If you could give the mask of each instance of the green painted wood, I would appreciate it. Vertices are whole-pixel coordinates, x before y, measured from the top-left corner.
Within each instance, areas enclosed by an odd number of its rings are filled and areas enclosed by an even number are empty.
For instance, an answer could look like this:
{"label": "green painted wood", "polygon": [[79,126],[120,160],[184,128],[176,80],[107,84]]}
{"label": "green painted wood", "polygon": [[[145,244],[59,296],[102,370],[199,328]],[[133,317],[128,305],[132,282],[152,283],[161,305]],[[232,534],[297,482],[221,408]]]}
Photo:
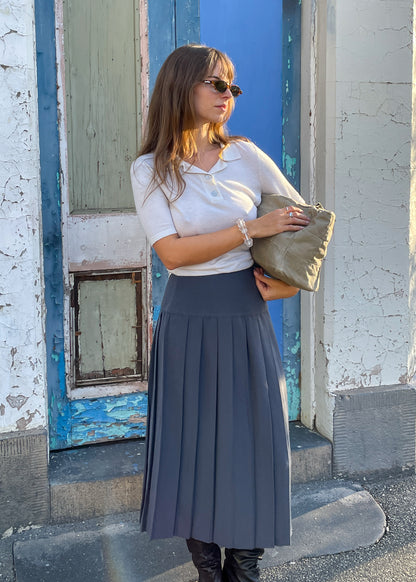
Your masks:
{"label": "green painted wood", "polygon": [[141,116],[140,85],[139,0],[103,0],[96,2],[81,0],[65,0],[64,21],[64,42],[70,205],[72,213],[130,210],[134,208],[128,168],[135,157],[140,139]]}
{"label": "green painted wood", "polygon": [[141,331],[137,326],[136,286],[132,282],[130,278],[122,279],[109,279],[103,280],[87,280],[79,282],[78,297],[77,338],[78,342],[78,370],[79,380],[92,382],[101,378],[116,378],[138,374],[137,364],[140,357],[141,343],[138,343],[137,333]]}

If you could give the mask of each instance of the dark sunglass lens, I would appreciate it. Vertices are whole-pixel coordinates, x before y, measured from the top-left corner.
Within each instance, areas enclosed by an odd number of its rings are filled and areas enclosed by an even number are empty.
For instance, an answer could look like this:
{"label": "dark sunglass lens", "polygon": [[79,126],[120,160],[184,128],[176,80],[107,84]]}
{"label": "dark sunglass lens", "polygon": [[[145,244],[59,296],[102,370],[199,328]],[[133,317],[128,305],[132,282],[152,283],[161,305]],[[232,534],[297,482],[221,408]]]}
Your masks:
{"label": "dark sunglass lens", "polygon": [[239,86],[235,85],[231,85],[230,87],[230,91],[233,97],[237,97],[242,94],[242,91]]}
{"label": "dark sunglass lens", "polygon": [[214,82],[214,84],[215,88],[218,92],[223,93],[227,90],[228,86],[228,85],[225,81],[221,80],[218,80]]}

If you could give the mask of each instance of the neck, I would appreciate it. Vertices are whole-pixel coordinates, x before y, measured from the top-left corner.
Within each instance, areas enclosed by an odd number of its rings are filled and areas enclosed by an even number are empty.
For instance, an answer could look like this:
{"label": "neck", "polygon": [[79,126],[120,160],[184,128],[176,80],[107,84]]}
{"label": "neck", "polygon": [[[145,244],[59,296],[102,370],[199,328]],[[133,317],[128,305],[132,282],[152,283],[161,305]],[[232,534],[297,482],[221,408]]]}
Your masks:
{"label": "neck", "polygon": [[212,147],[209,141],[208,134],[209,124],[205,124],[200,126],[197,131],[195,136],[195,140],[198,152],[202,152],[206,151]]}

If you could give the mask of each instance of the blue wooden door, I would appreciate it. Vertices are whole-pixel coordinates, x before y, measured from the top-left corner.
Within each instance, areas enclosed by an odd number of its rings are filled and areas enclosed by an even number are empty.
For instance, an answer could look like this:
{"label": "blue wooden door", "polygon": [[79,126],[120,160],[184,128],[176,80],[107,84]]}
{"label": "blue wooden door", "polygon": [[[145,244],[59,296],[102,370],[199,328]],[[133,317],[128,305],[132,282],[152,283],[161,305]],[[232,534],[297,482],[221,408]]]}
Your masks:
{"label": "blue wooden door", "polygon": [[[258,2],[235,0],[213,4],[211,0],[200,0],[200,20],[201,42],[226,52],[235,64],[237,74],[236,79],[244,94],[237,100],[235,110],[228,125],[231,134],[248,136],[282,168],[295,187],[299,187],[298,173],[300,59],[300,1],[286,0],[265,0]],[[299,370],[300,366],[299,297],[270,302],[269,306],[275,331],[282,354],[288,388],[290,420],[298,419],[300,408]]]}
{"label": "blue wooden door", "polygon": [[[136,0],[107,1],[98,4],[76,0],[64,0],[55,15],[55,3],[35,0],[36,20],[38,90],[43,219],[47,360],[50,442],[52,450],[91,443],[145,435],[147,405],[145,353],[145,339],[148,322],[141,314],[147,310],[145,303],[147,268],[149,264],[137,249],[134,228],[136,218],[130,184],[127,192],[128,169],[140,143],[140,121],[135,114],[141,109],[134,100],[140,98],[141,87],[125,90],[131,97],[116,99],[124,94],[120,85],[125,81],[140,83],[142,61],[140,35],[146,15],[140,12],[143,3]],[[149,39],[148,50],[151,86],[162,62],[177,45],[199,40],[198,1],[160,0],[148,3]],[[133,226],[132,237],[117,256],[113,251],[127,233],[124,227],[110,235],[114,225],[120,218],[126,227]],[[121,157],[116,169],[109,171],[111,157],[106,151]],[[137,139],[129,137],[130,127],[137,127]],[[133,64],[127,72],[126,62]]]}

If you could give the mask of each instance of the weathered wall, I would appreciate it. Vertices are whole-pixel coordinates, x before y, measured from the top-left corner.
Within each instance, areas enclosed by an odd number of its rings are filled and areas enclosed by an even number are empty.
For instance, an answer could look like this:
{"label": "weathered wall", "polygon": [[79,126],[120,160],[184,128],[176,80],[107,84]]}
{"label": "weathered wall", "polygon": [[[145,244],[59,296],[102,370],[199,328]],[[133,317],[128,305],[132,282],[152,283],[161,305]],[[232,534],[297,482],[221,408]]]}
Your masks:
{"label": "weathered wall", "polygon": [[46,390],[43,321],[44,317],[43,308],[42,275],[40,243],[41,232],[40,215],[39,149],[38,144],[36,72],[35,63],[34,9],[32,0],[0,0],[0,241],[0,433],[22,431],[46,426]]}
{"label": "weathered wall", "polygon": [[315,7],[323,12],[318,19],[320,28],[317,52],[320,61],[317,70],[317,133],[321,143],[324,159],[317,163],[317,179],[326,195],[325,201],[337,214],[335,235],[325,268],[322,291],[316,301],[317,316],[316,339],[316,425],[322,433],[332,438],[333,395],[338,391],[408,384],[415,374],[415,290],[413,284],[414,235],[409,217],[415,198],[410,164],[412,140],[412,47],[413,0],[329,0],[323,3],[318,1]]}

